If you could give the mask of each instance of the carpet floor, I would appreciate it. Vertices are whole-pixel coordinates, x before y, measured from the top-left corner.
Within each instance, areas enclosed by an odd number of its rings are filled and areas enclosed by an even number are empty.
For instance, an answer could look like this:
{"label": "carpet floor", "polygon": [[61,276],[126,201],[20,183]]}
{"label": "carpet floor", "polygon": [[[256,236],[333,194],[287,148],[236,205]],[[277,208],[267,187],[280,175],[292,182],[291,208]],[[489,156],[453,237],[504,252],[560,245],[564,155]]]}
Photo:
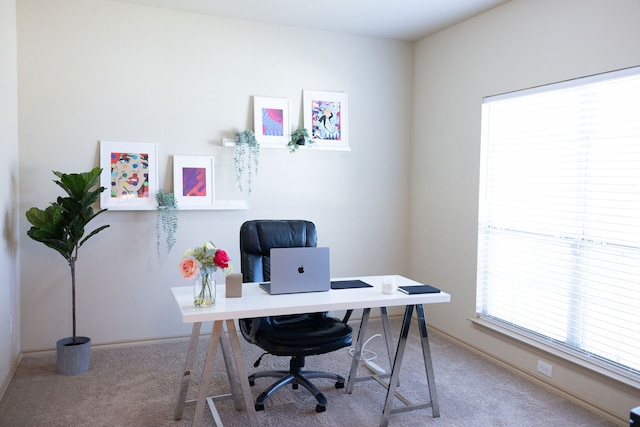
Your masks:
{"label": "carpet floor", "polygon": [[[56,374],[55,354],[26,357],[22,360],[0,404],[0,426],[14,427],[59,426],[189,426],[193,417],[195,405],[186,405],[182,420],[174,421],[173,416],[188,344],[186,340],[117,347],[93,348],[89,372],[74,376],[64,376]],[[498,426],[610,427],[617,425],[594,413],[471,352],[436,333],[430,333],[430,341],[441,417],[433,418],[429,408],[391,415],[389,426],[493,427]],[[346,394],[344,389],[335,389],[333,380],[313,380],[328,399],[327,412],[315,413],[315,399],[302,387],[296,390],[286,386],[267,401],[265,410],[256,413],[260,426],[353,427],[379,426],[385,395],[385,389],[374,381],[358,382],[352,394]],[[423,402],[428,394],[419,338],[414,324],[411,329],[401,373],[399,391],[413,402]],[[332,371],[347,377],[351,358],[347,348],[327,355],[308,357],[305,369]],[[365,348],[378,355],[374,362],[383,368],[389,366],[382,337],[373,336],[382,330],[380,319],[371,319],[367,336],[372,338]],[[231,400],[215,403],[224,425],[230,427],[244,427],[248,424],[244,410],[236,411]],[[211,395],[229,392],[222,357],[217,357],[211,387]],[[187,398],[195,398],[198,386],[197,373],[202,370],[206,341],[203,337],[198,348],[195,373]],[[258,369],[288,369],[288,359],[266,355]],[[253,363],[261,354],[261,350],[243,341],[242,348],[249,372],[254,372]],[[273,381],[269,378],[258,379],[252,389],[254,398]],[[207,410],[202,424],[212,425],[212,416]],[[394,332],[399,329],[400,318],[391,320]],[[366,366],[360,366],[359,373],[363,375],[370,372]]]}

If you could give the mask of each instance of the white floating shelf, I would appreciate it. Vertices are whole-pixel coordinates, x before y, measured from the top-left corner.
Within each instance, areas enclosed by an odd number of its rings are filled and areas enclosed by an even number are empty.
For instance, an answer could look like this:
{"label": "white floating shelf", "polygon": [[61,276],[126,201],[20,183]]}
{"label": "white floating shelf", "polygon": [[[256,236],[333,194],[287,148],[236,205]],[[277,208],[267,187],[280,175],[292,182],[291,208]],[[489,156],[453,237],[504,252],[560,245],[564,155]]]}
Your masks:
{"label": "white floating shelf", "polygon": [[[332,151],[351,151],[350,147],[344,148],[342,147],[338,148],[317,146],[319,145],[315,144],[311,146],[300,146],[299,149],[302,150],[309,150]],[[260,144],[260,148],[271,148],[288,149],[288,145],[276,144]],[[222,146],[227,147],[235,147],[235,143],[234,139],[222,138]]]}
{"label": "white floating shelf", "polygon": [[202,211],[209,210],[245,210],[249,209],[247,202],[243,200],[216,200],[213,206],[179,206],[176,212],[183,211],[191,211],[198,210]]}
{"label": "white floating shelf", "polygon": [[[245,210],[249,209],[248,203],[243,200],[216,200],[213,206],[193,206],[179,207],[174,211],[178,212],[180,211],[203,210]],[[138,207],[134,208],[126,207],[109,207],[108,211],[156,211],[158,207]]]}
{"label": "white floating shelf", "polygon": [[243,200],[215,200],[215,204],[213,209],[218,210],[245,210],[249,208],[247,202]]}

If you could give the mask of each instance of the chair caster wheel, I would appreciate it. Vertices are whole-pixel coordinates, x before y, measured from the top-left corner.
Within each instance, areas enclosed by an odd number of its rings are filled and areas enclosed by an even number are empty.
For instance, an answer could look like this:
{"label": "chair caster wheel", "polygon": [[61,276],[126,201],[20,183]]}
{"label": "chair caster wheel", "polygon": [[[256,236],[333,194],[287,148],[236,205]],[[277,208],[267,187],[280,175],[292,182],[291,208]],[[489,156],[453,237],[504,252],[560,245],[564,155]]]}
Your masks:
{"label": "chair caster wheel", "polygon": [[338,381],[337,383],[336,381],[335,388],[337,389],[341,389],[345,388],[345,383],[340,381]]}
{"label": "chair caster wheel", "polygon": [[265,409],[264,404],[262,404],[256,403],[255,406],[255,410],[257,411],[261,411]]}
{"label": "chair caster wheel", "polygon": [[317,406],[316,404],[316,412],[321,413],[326,411],[326,407],[327,406],[318,404]]}

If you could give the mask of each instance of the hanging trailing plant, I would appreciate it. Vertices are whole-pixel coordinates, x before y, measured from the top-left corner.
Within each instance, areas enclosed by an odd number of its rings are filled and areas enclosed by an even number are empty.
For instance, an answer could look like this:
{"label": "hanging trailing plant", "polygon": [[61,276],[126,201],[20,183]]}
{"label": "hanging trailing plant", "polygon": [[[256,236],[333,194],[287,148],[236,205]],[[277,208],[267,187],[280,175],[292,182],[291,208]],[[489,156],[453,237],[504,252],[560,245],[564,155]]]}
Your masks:
{"label": "hanging trailing plant", "polygon": [[260,146],[256,139],[253,131],[249,130],[246,130],[235,133],[235,144],[236,150],[234,160],[237,186],[242,193],[244,189],[243,182],[246,182],[247,193],[251,194],[253,176],[258,174],[259,156],[259,152]]}
{"label": "hanging trailing plant", "polygon": [[291,138],[287,145],[289,148],[290,153],[295,153],[300,146],[311,145],[316,142],[311,138],[307,129],[303,127],[299,127],[291,134]]}
{"label": "hanging trailing plant", "polygon": [[159,189],[156,194],[157,208],[156,239],[157,253],[160,254],[160,240],[162,232],[164,232],[167,251],[169,254],[176,241],[175,237],[178,225],[177,214],[177,202],[174,193]]}

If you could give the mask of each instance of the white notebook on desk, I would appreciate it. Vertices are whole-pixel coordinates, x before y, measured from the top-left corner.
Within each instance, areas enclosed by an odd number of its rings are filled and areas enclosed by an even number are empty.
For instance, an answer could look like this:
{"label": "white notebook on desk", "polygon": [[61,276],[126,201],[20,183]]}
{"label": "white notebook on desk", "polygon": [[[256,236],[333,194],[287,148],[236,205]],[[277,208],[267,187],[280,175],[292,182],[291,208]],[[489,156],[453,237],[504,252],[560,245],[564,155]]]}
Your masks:
{"label": "white notebook on desk", "polygon": [[328,291],[331,287],[330,274],[330,259],[328,247],[292,247],[290,248],[271,248],[270,253],[270,282],[261,283],[260,287],[271,295],[295,293]]}

